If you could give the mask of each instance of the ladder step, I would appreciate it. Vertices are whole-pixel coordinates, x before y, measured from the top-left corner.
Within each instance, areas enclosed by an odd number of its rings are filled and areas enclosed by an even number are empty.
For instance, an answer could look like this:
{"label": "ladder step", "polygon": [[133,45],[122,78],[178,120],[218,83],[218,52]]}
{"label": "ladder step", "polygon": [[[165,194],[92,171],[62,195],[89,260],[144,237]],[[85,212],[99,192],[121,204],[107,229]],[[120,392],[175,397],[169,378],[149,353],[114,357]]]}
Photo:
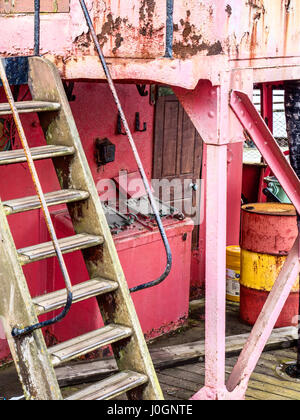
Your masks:
{"label": "ladder step", "polygon": [[129,391],[148,382],[147,376],[137,373],[130,371],[124,371],[117,374],[97,383],[90,386],[70,396],[65,400],[109,400]]}
{"label": "ladder step", "polygon": [[[86,234],[80,234],[58,240],[61,250],[64,254],[79,250],[88,248],[103,244],[105,239],[101,236],[97,236]],[[52,242],[47,242],[24,248],[18,250],[20,264],[23,265],[44,259],[52,257],[56,255],[54,247]]]}
{"label": "ladder step", "polygon": [[86,354],[99,348],[127,338],[132,335],[132,330],[131,328],[119,325],[112,324],[99,329],[57,345],[49,349],[49,352],[53,365],[56,366],[62,363]]}
{"label": "ladder step", "polygon": [[[89,193],[84,191],[74,190],[62,190],[58,191],[52,192],[45,194],[46,204],[50,206],[75,202],[87,199],[89,197]],[[6,215],[9,215],[27,211],[36,209],[41,208],[41,205],[38,196],[31,196],[29,197],[25,197],[18,199],[11,200],[1,203],[3,204]]]}
{"label": "ladder step", "polygon": [[[60,110],[60,104],[55,102],[37,101],[24,101],[22,102],[15,102],[15,104],[19,113],[43,112],[52,111],[56,111]],[[8,115],[12,113],[10,107],[8,103],[0,103],[0,116],[4,115]]]}
{"label": "ladder step", "polygon": [[[95,279],[84,282],[77,285],[73,287],[73,302],[76,303],[81,301],[87,299],[103,294],[111,292],[118,288],[118,284],[119,283],[99,278],[95,278]],[[60,308],[64,306],[66,302],[66,291],[67,290],[64,289],[42,296],[33,299],[33,302],[36,308],[37,314],[38,316]]]}
{"label": "ladder step", "polygon": [[[63,156],[73,155],[75,151],[73,147],[50,145],[45,145],[47,146],[42,146],[31,148],[31,153],[34,160],[40,160],[49,158],[53,158]],[[0,165],[6,165],[11,164],[22,163],[26,162],[26,158],[25,153],[23,149],[17,149],[15,150],[0,152]]]}

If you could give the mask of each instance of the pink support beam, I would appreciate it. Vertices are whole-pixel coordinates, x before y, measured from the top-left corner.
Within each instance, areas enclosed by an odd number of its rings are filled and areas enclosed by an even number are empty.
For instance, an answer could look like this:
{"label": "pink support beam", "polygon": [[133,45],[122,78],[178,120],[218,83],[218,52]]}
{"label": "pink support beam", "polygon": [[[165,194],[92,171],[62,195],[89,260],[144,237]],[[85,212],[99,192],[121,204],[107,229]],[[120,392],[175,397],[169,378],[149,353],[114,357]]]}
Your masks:
{"label": "pink support beam", "polygon": [[196,394],[192,399],[223,399],[222,395],[226,392],[225,385],[225,313],[226,291],[225,273],[226,261],[226,212],[227,190],[227,145],[217,146],[207,144],[207,151],[206,206],[206,312],[205,316],[206,320],[205,326],[206,332],[205,357],[206,365],[205,387]]}
{"label": "pink support beam", "polygon": [[232,91],[230,99],[230,105],[244,128],[254,142],[283,188],[300,215],[300,181],[282,152],[272,135],[265,122],[258,112],[247,94],[239,91]]}
{"label": "pink support beam", "polygon": [[299,273],[299,239],[297,239],[280,273],[256,323],[242,352],[235,367],[232,372],[227,383],[227,388],[229,392],[235,391],[235,395],[243,396],[246,392],[249,380],[251,375],[254,370],[257,363],[284,305],[289,294],[296,280]]}

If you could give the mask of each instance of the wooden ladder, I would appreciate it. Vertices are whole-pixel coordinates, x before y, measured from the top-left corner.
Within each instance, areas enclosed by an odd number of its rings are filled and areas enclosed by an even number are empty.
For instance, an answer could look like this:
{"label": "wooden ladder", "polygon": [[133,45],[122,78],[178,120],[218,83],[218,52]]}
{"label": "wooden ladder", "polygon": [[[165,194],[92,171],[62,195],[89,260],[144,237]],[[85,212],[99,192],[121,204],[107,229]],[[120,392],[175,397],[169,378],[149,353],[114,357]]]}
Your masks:
{"label": "wooden ladder", "polygon": [[[22,266],[57,255],[53,241],[20,249],[16,248],[7,219],[10,215],[43,207],[39,195],[4,202],[0,202],[0,315],[26,399],[41,400],[58,400],[63,399],[55,373],[54,367],[95,350],[102,346],[111,345],[119,369],[118,373],[67,398],[73,400],[91,400],[112,399],[126,392],[129,399],[159,400],[164,399],[135,310],[96,188],[58,71],[52,63],[40,57],[28,57],[28,84],[33,100],[22,102],[13,102],[5,67],[7,61],[1,58],[0,67],[1,78],[9,103],[0,104],[0,115],[12,113],[18,128],[19,113],[37,112],[47,145],[30,148],[29,153],[31,160],[52,159],[62,190],[44,195],[46,207],[66,203],[76,235],[58,240],[58,247],[62,254],[81,250],[89,273],[89,279],[82,279],[82,283],[72,288],[73,304],[96,296],[105,326],[97,330],[47,349],[40,327],[26,333],[26,327],[39,324],[38,316],[65,307],[67,298],[66,289],[35,298],[31,298]],[[0,152],[0,166],[28,162],[28,153],[23,145],[23,149]]]}

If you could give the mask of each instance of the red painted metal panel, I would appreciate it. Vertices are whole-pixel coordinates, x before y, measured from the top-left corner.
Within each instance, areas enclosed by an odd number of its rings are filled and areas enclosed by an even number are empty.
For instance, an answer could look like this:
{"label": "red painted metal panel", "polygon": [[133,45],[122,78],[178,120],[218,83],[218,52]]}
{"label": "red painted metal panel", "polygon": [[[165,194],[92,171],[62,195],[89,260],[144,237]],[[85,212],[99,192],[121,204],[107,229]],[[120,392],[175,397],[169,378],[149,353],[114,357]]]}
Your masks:
{"label": "red painted metal panel", "polygon": [[[164,222],[167,234],[174,257],[174,266],[170,275],[161,285],[133,294],[132,296],[143,331],[148,338],[153,338],[173,330],[183,325],[188,316],[190,280],[191,236],[194,224],[188,219],[182,222],[171,219]],[[132,227],[114,236],[114,240],[118,253],[129,287],[134,287],[142,282],[147,282],[157,278],[164,267],[165,261],[162,244],[159,233],[156,228],[150,231],[138,223],[136,227]],[[63,341],[78,335],[85,333],[101,326],[102,322],[95,298],[74,305],[68,317],[61,323],[51,328],[51,334],[59,341]],[[81,283],[89,278],[81,253],[64,256],[69,270],[71,279],[73,284]],[[54,222],[58,236],[63,237],[72,235],[73,231],[71,221],[66,211],[53,213]],[[63,288],[63,280],[57,262],[53,260],[48,262],[50,282],[52,273],[53,279],[52,290]]]}

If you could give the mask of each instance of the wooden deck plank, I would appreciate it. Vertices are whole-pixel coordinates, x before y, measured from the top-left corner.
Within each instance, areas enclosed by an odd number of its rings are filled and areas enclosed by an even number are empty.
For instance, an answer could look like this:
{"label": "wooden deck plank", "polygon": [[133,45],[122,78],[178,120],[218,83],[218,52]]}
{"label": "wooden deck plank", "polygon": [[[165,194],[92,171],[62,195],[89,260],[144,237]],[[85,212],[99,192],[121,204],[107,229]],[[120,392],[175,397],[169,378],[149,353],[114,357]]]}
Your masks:
{"label": "wooden deck plank", "polygon": [[[180,364],[190,363],[198,361],[204,358],[205,352],[205,342],[202,340],[200,341],[174,346],[170,346],[161,348],[150,348],[150,352],[155,368],[158,369],[173,367]],[[82,380],[88,381],[100,379],[102,375],[109,374],[117,371],[117,366],[113,359],[107,359],[92,362],[88,362],[88,367],[83,363],[74,364],[61,367],[56,370],[59,382],[61,386],[69,386],[78,383]],[[273,331],[265,350],[274,348],[290,346],[294,344],[296,328],[282,328]],[[237,355],[242,349],[249,335],[250,334],[242,334],[226,338],[226,353],[227,357]]]}
{"label": "wooden deck plank", "polygon": [[246,394],[246,400],[249,398],[254,398],[260,400],[266,401],[267,400],[290,400],[290,399],[283,397],[278,396],[276,395],[272,395],[266,392],[249,387]]}
{"label": "wooden deck plank", "polygon": [[197,384],[188,380],[185,380],[180,377],[176,376],[178,377],[171,376],[166,373],[159,373],[158,375],[160,382],[174,387],[183,389],[187,391],[193,392],[197,392],[202,385],[203,387],[203,383],[201,384]]}
{"label": "wooden deck plank", "polygon": [[[257,367],[251,377],[246,395],[246,400],[300,400],[300,383],[296,383],[292,381],[288,381],[281,378],[276,374],[275,369],[283,358],[291,360],[294,358],[295,352],[294,350],[285,349],[272,352],[264,353],[261,358]],[[171,386],[176,396],[181,398],[185,397],[189,398],[204,385],[205,377],[205,363],[196,363],[178,366],[173,368],[165,369],[159,373],[159,377],[163,390]],[[237,357],[226,358],[226,376],[228,377],[233,367],[237,361]],[[172,396],[168,395],[168,398],[172,399]]]}

